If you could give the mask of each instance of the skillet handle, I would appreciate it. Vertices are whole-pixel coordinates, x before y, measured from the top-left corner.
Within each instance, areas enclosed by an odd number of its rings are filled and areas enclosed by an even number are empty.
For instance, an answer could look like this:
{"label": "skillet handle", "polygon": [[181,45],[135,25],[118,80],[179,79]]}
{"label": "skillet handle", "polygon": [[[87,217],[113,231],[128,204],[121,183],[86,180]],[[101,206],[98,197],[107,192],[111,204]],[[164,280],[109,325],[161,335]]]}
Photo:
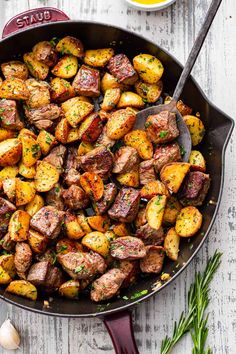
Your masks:
{"label": "skillet handle", "polygon": [[48,7],[42,7],[44,8],[39,8],[28,10],[17,15],[10,19],[5,26],[2,34],[2,38],[26,28],[36,26],[41,24],[46,23],[69,20],[69,17],[65,13],[60,10],[56,8]]}
{"label": "skillet handle", "polygon": [[139,352],[135,341],[132,323],[131,313],[128,311],[125,311],[109,315],[104,318],[104,322],[107,328],[112,340],[115,350],[116,354],[139,354]]}

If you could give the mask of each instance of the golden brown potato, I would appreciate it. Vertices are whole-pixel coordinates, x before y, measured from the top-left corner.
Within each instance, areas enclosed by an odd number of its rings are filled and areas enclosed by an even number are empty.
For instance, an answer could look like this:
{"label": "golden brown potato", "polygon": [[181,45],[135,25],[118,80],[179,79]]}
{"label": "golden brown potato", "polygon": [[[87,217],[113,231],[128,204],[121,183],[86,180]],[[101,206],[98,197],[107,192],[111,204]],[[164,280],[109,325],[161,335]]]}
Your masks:
{"label": "golden brown potato", "polygon": [[[43,155],[47,155],[52,148],[57,144],[56,137],[55,137],[51,134],[45,130],[40,130],[39,134],[37,138],[37,143],[39,144],[41,151]],[[57,129],[56,127],[55,134],[56,134]],[[58,139],[57,139],[57,140],[61,141]]]}
{"label": "golden brown potato", "polygon": [[0,128],[0,142],[1,142],[7,139],[14,138],[17,136],[17,132],[15,132],[15,131],[3,128]]}
{"label": "golden brown potato", "polygon": [[36,59],[41,62],[45,64],[50,67],[55,65],[55,64],[57,60],[57,55],[52,45],[49,41],[41,41],[34,46],[32,50],[35,58]]}
{"label": "golden brown potato", "polygon": [[102,122],[98,114],[99,113],[93,113],[86,117],[85,119],[81,124],[79,128],[79,139],[81,139],[83,141],[92,142],[96,141],[100,134],[101,134],[103,127]]}
{"label": "golden brown potato", "polygon": [[12,166],[14,165],[20,160],[22,152],[22,145],[19,139],[8,139],[1,142],[0,143],[0,166]]}
{"label": "golden brown potato", "polygon": [[77,128],[71,128],[69,131],[69,133],[67,139],[67,143],[71,143],[79,140],[80,138],[79,129]]}
{"label": "golden brown potato", "polygon": [[0,285],[2,285],[9,284],[12,280],[10,276],[2,267],[1,265],[0,267]]}
{"label": "golden brown potato", "polygon": [[68,136],[71,129],[71,127],[66,118],[62,118],[58,124],[57,125],[55,131],[55,138],[60,142],[64,144],[68,143],[67,142]]}
{"label": "golden brown potato", "polygon": [[153,146],[149,139],[148,140],[147,134],[145,131],[141,130],[134,130],[129,133],[125,135],[124,140],[125,145],[135,148],[138,152],[139,156],[144,160],[148,160],[152,158],[153,154]]}
{"label": "golden brown potato", "polygon": [[70,36],[67,36],[60,40],[56,46],[56,50],[62,54],[68,54],[73,55],[79,58],[83,57],[84,55],[84,50],[82,42],[78,39],[74,37]]}
{"label": "golden brown potato", "polygon": [[31,217],[39,211],[44,205],[44,201],[42,197],[42,196],[36,194],[33,200],[26,205],[25,208],[25,209]]}
{"label": "golden brown potato", "polygon": [[58,241],[56,245],[56,252],[62,254],[66,254],[70,252],[81,252],[83,249],[82,245],[78,242],[73,240],[71,240],[67,238],[63,238]]}
{"label": "golden brown potato", "polygon": [[78,149],[78,156],[82,156],[89,152],[93,150],[94,148],[93,144],[89,143],[91,142],[82,141],[79,146]]}
{"label": "golden brown potato", "polygon": [[152,84],[144,83],[146,82],[139,81],[135,83],[135,89],[139,96],[141,96],[144,101],[144,102],[151,103],[155,103],[159,98],[162,92],[163,86],[163,84],[161,80],[156,83]]}
{"label": "golden brown potato", "polygon": [[24,241],[27,240],[28,236],[29,226],[31,216],[25,211],[21,210],[16,210],[11,217],[9,224],[8,230],[11,240],[18,242]]}
{"label": "golden brown potato", "polygon": [[179,162],[174,162],[176,163],[171,163],[167,164],[161,169],[160,176],[161,181],[166,185],[170,192],[177,193],[180,188],[183,181],[186,175],[189,171],[191,166],[189,163]]}
{"label": "golden brown potato", "polygon": [[38,232],[34,230],[30,229],[29,231],[28,240],[30,246],[33,252],[37,254],[41,254],[45,252],[48,245],[48,238]]}
{"label": "golden brown potato", "polygon": [[19,140],[21,140],[21,137],[24,136],[29,136],[33,138],[33,139],[37,139],[37,135],[32,131],[28,129],[24,128],[20,130],[18,137]]}
{"label": "golden brown potato", "polygon": [[31,75],[37,79],[41,80],[45,80],[48,75],[49,71],[49,67],[45,64],[37,60],[32,52],[30,53],[26,53],[23,55],[23,59],[28,68],[29,71]]}
{"label": "golden brown potato", "polygon": [[167,203],[165,209],[163,220],[163,223],[167,225],[171,224],[175,224],[177,216],[179,213],[182,207],[180,203],[177,199],[176,197],[172,196],[168,198]]}
{"label": "golden brown potato", "polygon": [[93,111],[94,107],[91,103],[84,101],[79,97],[74,97],[62,103],[61,107],[62,107],[63,111],[65,114],[65,116],[69,123],[72,127],[76,128],[79,123],[88,115]]}
{"label": "golden brown potato", "polygon": [[1,255],[0,258],[0,265],[9,275],[13,280],[14,276],[15,278],[16,272],[14,261],[14,255],[10,254],[6,254],[8,255]]}
{"label": "golden brown potato", "polygon": [[22,161],[25,166],[30,167],[34,165],[40,157],[41,155],[41,151],[40,146],[37,142],[33,137],[27,135],[23,135],[22,137],[21,135],[22,151]]}
{"label": "golden brown potato", "polygon": [[80,176],[80,184],[81,186],[87,194],[92,196],[96,202],[102,198],[104,191],[104,186],[103,181],[100,176],[92,172],[86,172]]}
{"label": "golden brown potato", "polygon": [[66,213],[65,215],[64,222],[65,230],[68,237],[70,239],[74,240],[78,240],[82,237],[83,237],[85,233],[80,225],[76,215],[70,213]]}
{"label": "golden brown potato", "polygon": [[121,92],[120,88],[113,88],[105,91],[105,93],[103,101],[101,105],[101,109],[105,111],[109,111],[113,110],[119,101],[121,96]]}
{"label": "golden brown potato", "polygon": [[117,181],[122,185],[130,187],[135,187],[136,189],[139,185],[139,169],[137,166],[137,168],[132,170],[132,171],[121,173],[116,176]]}
{"label": "golden brown potato", "polygon": [[87,219],[84,214],[83,211],[79,211],[78,213],[77,211],[77,219],[79,223],[83,230],[86,234],[92,232],[92,230],[89,225]]}
{"label": "golden brown potato", "polygon": [[69,280],[61,285],[59,289],[59,294],[64,297],[71,299],[75,299],[78,298],[79,293],[80,289],[80,284],[78,280]]}
{"label": "golden brown potato", "polygon": [[51,88],[51,97],[52,101],[61,103],[75,96],[75,92],[74,89],[71,84],[67,80],[57,77],[55,78],[53,78],[50,84]]}
{"label": "golden brown potato", "polygon": [[110,224],[110,220],[108,216],[104,215],[95,215],[93,216],[89,216],[87,219],[88,222],[91,228],[97,231],[103,232],[108,231]]}
{"label": "golden brown potato", "polygon": [[16,177],[19,171],[19,170],[17,166],[6,166],[8,167],[4,167],[0,172],[0,180],[3,180],[8,178],[12,178]]}
{"label": "golden brown potato", "polygon": [[135,93],[130,91],[127,91],[122,93],[119,101],[117,105],[117,108],[121,108],[132,107],[140,109],[144,107],[144,103],[142,97]]}
{"label": "golden brown potato", "polygon": [[16,180],[16,206],[21,206],[27,204],[33,200],[35,196],[36,192],[35,187],[33,182],[29,182],[21,181],[18,177]]}
{"label": "golden brown potato", "polygon": [[177,217],[175,228],[175,230],[179,236],[184,237],[191,237],[197,233],[201,227],[202,223],[202,215],[196,207],[192,206],[187,206],[181,210]]}
{"label": "golden brown potato", "polygon": [[200,151],[194,150],[192,150],[190,154],[189,161],[189,162],[191,165],[191,170],[195,170],[203,172],[207,171],[206,170],[206,163],[204,158]]}
{"label": "golden brown potato", "polygon": [[29,98],[26,102],[27,106],[32,109],[40,108],[50,103],[50,93],[49,88],[50,88],[48,83],[44,81],[39,81],[35,79],[28,79],[25,83],[30,94]]}
{"label": "golden brown potato", "polygon": [[183,118],[189,130],[191,137],[192,141],[192,145],[195,146],[199,144],[202,140],[205,134],[205,128],[202,121],[197,117],[195,116],[189,115],[185,115],[187,116],[183,116]]}
{"label": "golden brown potato", "polygon": [[111,114],[111,116],[108,121],[106,127],[107,125],[107,134],[110,139],[117,140],[123,138],[132,128],[134,124],[136,119],[136,115],[133,111],[128,108],[124,109],[122,109],[118,110]]}
{"label": "golden brown potato", "polygon": [[11,77],[18,78],[23,80],[27,80],[28,76],[28,71],[27,67],[24,63],[20,61],[13,60],[5,63],[3,63],[1,65],[1,69],[3,74],[5,78],[9,78]]}
{"label": "golden brown potato", "polygon": [[16,182],[17,178],[8,178],[2,181],[2,183],[3,191],[6,195],[9,200],[14,203],[15,202],[16,192]]}
{"label": "golden brown potato", "polygon": [[53,68],[51,71],[55,76],[65,79],[67,79],[71,78],[76,75],[76,74],[78,70],[78,61],[77,57],[70,55],[64,55]]}
{"label": "golden brown potato", "polygon": [[35,301],[37,298],[37,290],[35,286],[29,282],[25,280],[13,280],[8,286],[5,291],[20,296],[25,297],[31,300]]}
{"label": "golden brown potato", "polygon": [[[179,100],[176,105],[176,106],[178,110],[182,116],[189,115],[191,115],[192,111],[192,108],[191,108],[185,104],[184,105],[183,101]],[[167,104],[171,102],[172,98],[171,96],[167,96],[164,101],[164,104]]]}
{"label": "golden brown potato", "polygon": [[180,240],[180,236],[176,233],[174,226],[173,228],[169,229],[166,235],[164,242],[164,247],[167,255],[171,260],[176,261],[177,261],[178,257]]}
{"label": "golden brown potato", "polygon": [[166,206],[167,198],[165,195],[158,195],[154,197],[148,202],[146,209],[146,218],[148,223],[150,227],[157,230],[161,227],[163,219],[165,207]]}
{"label": "golden brown potato", "polygon": [[3,81],[2,85],[0,87],[0,98],[10,99],[17,100],[27,100],[29,97],[29,92],[26,85],[25,81],[21,80],[22,79],[14,78],[10,77]]}
{"label": "golden brown potato", "polygon": [[127,225],[124,223],[118,223],[113,226],[112,230],[115,234],[117,236],[121,237],[130,235],[130,233],[128,229],[127,230]]}
{"label": "golden brown potato", "polygon": [[110,73],[106,72],[103,77],[101,81],[101,89],[103,93],[110,89],[118,88],[122,90],[128,89],[128,86],[123,84],[119,82],[117,78],[116,78],[112,75]]}
{"label": "golden brown potato", "polygon": [[59,174],[56,168],[56,167],[45,161],[39,161],[36,168],[35,183],[35,187],[38,192],[46,192],[52,189],[59,179]]}
{"label": "golden brown potato", "polygon": [[145,82],[150,84],[154,84],[158,82],[161,78],[163,74],[164,70],[163,66],[159,59],[158,60],[155,56],[148,54],[139,54],[133,58],[133,62],[134,68],[138,73],[141,79]]}
{"label": "golden brown potato", "polygon": [[83,245],[105,257],[108,255],[110,247],[110,243],[108,239],[104,233],[96,231],[89,233],[85,236],[83,237],[82,242]]}
{"label": "golden brown potato", "polygon": [[142,199],[143,198],[149,200],[153,198],[154,196],[159,195],[166,195],[168,198],[170,194],[168,190],[165,185],[165,184],[158,180],[154,181],[151,181],[145,185],[144,185],[140,191],[140,195]]}
{"label": "golden brown potato", "polygon": [[101,49],[97,49],[87,50],[85,53],[85,55],[84,60],[85,64],[95,67],[102,67],[106,66],[109,61],[114,54],[114,52],[113,48],[105,48]]}

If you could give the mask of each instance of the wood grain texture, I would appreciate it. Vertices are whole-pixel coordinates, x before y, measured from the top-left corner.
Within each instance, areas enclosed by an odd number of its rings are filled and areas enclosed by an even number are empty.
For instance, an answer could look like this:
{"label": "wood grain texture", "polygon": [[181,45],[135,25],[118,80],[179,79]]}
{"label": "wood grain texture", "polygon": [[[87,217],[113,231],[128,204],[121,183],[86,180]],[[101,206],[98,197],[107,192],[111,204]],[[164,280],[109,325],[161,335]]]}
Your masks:
{"label": "wood grain texture", "polygon": [[[173,330],[173,321],[179,318],[180,313],[186,305],[186,295],[195,271],[200,270],[205,266],[208,255],[212,255],[215,249],[220,249],[224,254],[221,268],[213,282],[212,286],[209,323],[209,344],[213,349],[213,354],[231,354],[236,352],[236,258],[235,254],[236,238],[236,146],[234,142],[235,132],[227,149],[225,181],[223,196],[217,219],[208,240],[196,258],[177,280],[155,297],[137,307],[134,312],[135,334],[140,352],[153,354],[159,352],[161,339]],[[55,6],[63,10],[73,19],[95,20],[118,25],[144,35],[148,38],[153,40],[175,55],[181,62],[185,60],[211,0],[177,0],[176,4],[162,12],[150,13],[143,13],[128,9],[122,0],[0,0],[0,31],[9,18],[18,13],[27,9],[42,6]],[[21,348],[15,353],[24,354],[109,354],[113,353],[111,341],[102,322],[97,319],[85,319],[77,320],[59,319],[33,314],[0,302],[0,323],[8,316],[12,319],[22,336]],[[193,74],[211,100],[225,112],[234,118],[236,110],[235,88],[236,82],[236,0],[224,0],[205,44],[199,59],[196,64]],[[191,354],[191,341],[189,335],[177,346],[174,353],[183,354]],[[7,352],[0,349],[0,354]]]}

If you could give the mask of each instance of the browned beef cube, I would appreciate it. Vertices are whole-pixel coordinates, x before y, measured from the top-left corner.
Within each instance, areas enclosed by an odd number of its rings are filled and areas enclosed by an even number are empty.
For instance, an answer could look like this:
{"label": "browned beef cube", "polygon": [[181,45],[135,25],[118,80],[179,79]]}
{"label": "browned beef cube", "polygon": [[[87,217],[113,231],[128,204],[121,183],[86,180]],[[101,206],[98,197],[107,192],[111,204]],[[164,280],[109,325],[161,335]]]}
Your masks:
{"label": "browned beef cube", "polygon": [[57,62],[58,61],[57,54],[54,48],[51,43],[47,41],[44,41],[37,44],[33,47],[33,52],[35,59],[49,66],[50,67],[54,66]]}
{"label": "browned beef cube", "polygon": [[109,210],[108,213],[111,218],[118,221],[128,223],[132,222],[135,218],[138,212],[139,207],[140,195],[139,191],[133,188],[122,188],[118,194],[113,205]]}
{"label": "browned beef cube", "polygon": [[118,54],[111,58],[107,66],[107,67],[111,74],[117,78],[119,82],[129,85],[133,85],[138,79],[138,76],[130,61],[126,55],[124,54]]}
{"label": "browned beef cube", "polygon": [[64,170],[65,168],[65,173],[66,173],[72,169],[78,169],[79,167],[79,161],[77,151],[78,150],[74,147],[68,147],[67,152],[67,157],[65,163]]}
{"label": "browned beef cube", "polygon": [[59,174],[62,174],[64,170],[63,171],[63,167],[66,151],[66,150],[65,146],[61,145],[54,147],[51,151],[48,156],[47,156],[42,160],[46,161],[55,167],[56,167],[57,170]]}
{"label": "browned beef cube", "polygon": [[123,282],[125,278],[125,276],[121,270],[117,268],[112,268],[114,269],[110,269],[107,273],[103,274],[100,278],[96,279],[92,284],[91,296],[91,300],[97,302],[109,299],[116,295]]}
{"label": "browned beef cube", "polygon": [[35,259],[40,262],[43,261],[49,261],[49,262],[52,266],[55,262],[56,258],[56,254],[53,248],[50,248],[45,251],[45,252],[41,254],[37,254],[35,255]]}
{"label": "browned beef cube", "polygon": [[147,273],[156,273],[156,274],[160,273],[163,267],[164,260],[165,256],[165,251],[163,247],[159,246],[146,246],[146,250],[147,254],[144,258],[140,260],[140,268],[142,272]]}
{"label": "browned beef cube", "polygon": [[11,241],[10,235],[8,232],[1,240],[1,247],[5,250],[9,252],[14,250],[15,248],[16,242],[12,240]]}
{"label": "browned beef cube", "polygon": [[0,198],[0,237],[4,236],[6,234],[11,216],[16,209],[16,207],[11,203],[5,199],[1,197]]}
{"label": "browned beef cube", "polygon": [[45,283],[48,271],[51,265],[49,261],[43,261],[33,264],[31,267],[28,274],[27,280],[36,286],[44,285]]}
{"label": "browned beef cube", "polygon": [[96,213],[99,215],[104,214],[109,208],[115,199],[117,193],[117,189],[115,184],[114,183],[111,183],[104,185],[104,191],[103,196],[97,203],[96,201],[95,207]]}
{"label": "browned beef cube", "polygon": [[163,243],[164,239],[164,232],[162,227],[157,230],[150,227],[148,223],[147,223],[144,225],[139,227],[136,232],[135,236],[143,240],[144,244],[147,245],[160,245]]}
{"label": "browned beef cube", "polygon": [[104,146],[107,148],[110,148],[114,146],[116,141],[109,138],[107,134],[107,130],[106,125],[103,129],[102,133],[101,133],[96,142],[97,146],[103,145]]}
{"label": "browned beef cube", "polygon": [[25,114],[30,123],[35,125],[38,129],[46,129],[50,128],[53,124],[53,121],[59,118],[61,114],[61,108],[55,104],[48,104],[41,108],[35,109],[31,109],[25,108]]}
{"label": "browned beef cube", "polygon": [[156,177],[154,167],[154,160],[152,159],[150,160],[142,161],[139,166],[139,172],[140,180],[140,184],[144,185],[152,181],[156,181]]}
{"label": "browned beef cube", "polygon": [[139,273],[140,271],[139,266],[139,262],[137,261],[133,261],[121,260],[119,266],[119,268],[125,276],[125,279],[122,284],[122,288],[128,287],[136,281]]}
{"label": "browned beef cube", "polygon": [[190,172],[186,177],[184,181],[183,187],[180,193],[180,202],[184,205],[201,206],[205,198],[210,186],[210,178],[208,174],[203,173],[199,171],[193,171],[195,172]]}
{"label": "browned beef cube", "polygon": [[1,99],[0,102],[0,126],[4,128],[15,130],[21,130],[24,126],[23,122],[21,122],[20,117],[17,110],[16,102],[13,100]]}
{"label": "browned beef cube", "polygon": [[77,94],[85,96],[94,97],[98,97],[100,94],[100,74],[99,70],[94,69],[84,65],[82,65],[74,79],[73,84],[72,84]]}
{"label": "browned beef cube", "polygon": [[78,186],[81,184],[79,183],[80,177],[80,173],[75,169],[73,168],[67,172],[64,177],[64,181],[65,183],[68,187],[72,185],[76,185]]}
{"label": "browned beef cube", "polygon": [[58,182],[50,191],[46,193],[46,204],[55,208],[58,210],[62,210],[64,209],[64,205],[62,195],[63,189]]}
{"label": "browned beef cube", "polygon": [[53,266],[49,266],[45,281],[43,285],[43,290],[44,290],[49,293],[56,291],[62,284],[63,282],[63,274],[61,270],[57,267]]}
{"label": "browned beef cube", "polygon": [[110,248],[111,252],[111,256],[117,259],[124,260],[132,260],[139,259],[145,257],[146,253],[145,245],[144,244],[141,239],[137,238],[138,237],[126,236],[122,236],[124,237],[119,237],[115,240],[111,242],[111,246]]}
{"label": "browned beef cube", "polygon": [[139,161],[139,156],[137,151],[135,148],[127,146],[123,146],[116,151],[114,158],[114,162],[113,173],[124,173],[128,172],[132,170],[138,165]]}
{"label": "browned beef cube", "polygon": [[87,207],[89,203],[89,199],[85,192],[78,186],[74,185],[71,185],[68,190],[65,190],[62,195],[64,200],[65,205],[69,208],[73,210],[83,209]]}
{"label": "browned beef cube", "polygon": [[163,166],[168,163],[181,161],[181,154],[179,146],[176,142],[172,143],[158,146],[155,151],[154,156],[154,166],[157,173],[160,172]]}
{"label": "browned beef cube", "polygon": [[158,114],[149,116],[145,124],[146,130],[148,137],[152,142],[157,144],[169,142],[173,140],[179,136],[179,131],[177,126],[176,117],[175,113],[172,113],[168,111],[163,111]]}
{"label": "browned beef cube", "polygon": [[17,242],[15,250],[14,262],[17,272],[24,273],[28,270],[31,265],[32,261],[32,252],[30,247],[27,243],[23,242]]}
{"label": "browned beef cube", "polygon": [[110,174],[112,170],[113,166],[113,155],[109,150],[104,147],[98,147],[80,157],[80,165],[83,170],[87,172],[93,172],[99,175],[103,178],[107,178]]}
{"label": "browned beef cube", "polygon": [[42,208],[32,217],[32,218],[30,222],[30,226],[37,231],[41,233],[49,238],[53,239],[57,237],[59,235],[64,217],[64,212],[58,210],[51,206],[46,206]]}

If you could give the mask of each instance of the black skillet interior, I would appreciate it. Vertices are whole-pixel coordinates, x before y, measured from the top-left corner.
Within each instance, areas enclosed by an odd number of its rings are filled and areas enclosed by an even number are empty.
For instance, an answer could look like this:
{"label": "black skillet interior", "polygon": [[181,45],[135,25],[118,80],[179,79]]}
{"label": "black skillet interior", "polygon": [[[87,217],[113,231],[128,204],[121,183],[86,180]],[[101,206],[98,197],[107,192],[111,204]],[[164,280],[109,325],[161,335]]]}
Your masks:
{"label": "black skillet interior", "polygon": [[[71,35],[81,39],[86,48],[97,48],[114,46],[116,53],[125,53],[131,58],[142,52],[146,52],[156,55],[163,63],[165,68],[164,79],[164,91],[171,94],[176,84],[182,69],[178,62],[171,56],[152,43],[141,37],[121,29],[95,23],[68,21],[70,22],[58,22],[27,30],[7,38],[0,43],[0,62],[11,59],[15,55],[29,51],[36,42],[66,35]],[[200,113],[207,131],[203,143],[198,147],[203,153],[206,159],[208,172],[212,179],[211,187],[206,201],[201,210],[204,216],[203,226],[199,233],[191,239],[181,240],[181,248],[179,258],[177,262],[166,261],[163,272],[169,273],[174,277],[179,274],[192,258],[206,238],[217,211],[217,203],[220,199],[222,189],[224,162],[224,152],[228,139],[233,128],[233,121],[206,100],[206,98],[194,81],[190,79],[187,84],[182,97],[185,103],[193,107],[194,111]],[[29,310],[60,316],[85,317],[111,313],[128,307],[160,290],[160,288],[155,290],[155,284],[160,277],[153,276],[151,277],[143,278],[129,289],[122,291],[120,297],[110,301],[106,304],[98,305],[91,302],[88,296],[82,296],[76,301],[63,299],[55,296],[50,303],[50,309],[43,308],[43,299],[35,302],[6,293],[0,288],[0,297],[11,303]]]}

